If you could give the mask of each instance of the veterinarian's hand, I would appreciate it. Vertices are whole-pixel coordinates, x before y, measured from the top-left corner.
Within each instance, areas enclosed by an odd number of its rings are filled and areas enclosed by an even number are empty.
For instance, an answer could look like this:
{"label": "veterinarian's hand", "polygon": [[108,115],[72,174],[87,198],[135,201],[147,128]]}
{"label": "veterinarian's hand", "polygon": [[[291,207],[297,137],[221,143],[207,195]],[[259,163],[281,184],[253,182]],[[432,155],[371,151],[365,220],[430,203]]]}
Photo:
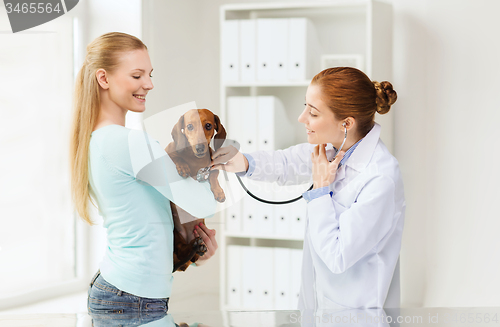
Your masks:
{"label": "veterinarian's hand", "polygon": [[248,161],[244,155],[240,152],[233,146],[228,146],[226,147],[222,147],[212,154],[212,169],[217,169],[235,173],[242,172],[246,172],[248,169]]}
{"label": "veterinarian's hand", "polygon": [[330,185],[335,179],[338,166],[345,153],[344,151],[341,151],[332,162],[329,162],[326,156],[326,149],[325,151],[326,144],[319,144],[313,149],[315,150],[311,153],[311,157],[313,165],[312,171],[313,175],[313,189],[319,188]]}
{"label": "veterinarian's hand", "polygon": [[201,236],[204,243],[207,247],[207,252],[196,261],[196,265],[199,266],[203,264],[210,258],[214,255],[218,247],[217,240],[216,242],[215,236],[216,232],[215,229],[211,230],[205,224],[201,223],[195,227],[193,233],[195,237]]}

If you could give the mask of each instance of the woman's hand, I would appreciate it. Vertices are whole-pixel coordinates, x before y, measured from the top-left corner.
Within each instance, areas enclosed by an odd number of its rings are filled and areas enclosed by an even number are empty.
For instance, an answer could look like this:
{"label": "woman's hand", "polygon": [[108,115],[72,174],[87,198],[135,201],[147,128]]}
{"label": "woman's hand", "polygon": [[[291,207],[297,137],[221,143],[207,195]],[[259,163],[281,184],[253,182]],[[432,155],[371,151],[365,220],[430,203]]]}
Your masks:
{"label": "woman's hand", "polygon": [[202,239],[207,248],[207,252],[197,260],[195,264],[199,266],[203,264],[210,258],[214,255],[218,247],[215,237],[216,232],[215,229],[211,230],[205,224],[201,223],[195,227],[193,233],[195,237],[201,236]]}
{"label": "woman's hand", "polygon": [[326,156],[326,144],[320,144],[315,146],[314,150],[311,154],[311,157],[313,165],[312,171],[313,175],[313,189],[319,188],[330,185],[335,179],[338,166],[345,153],[344,151],[341,151],[332,162],[329,162]]}
{"label": "woman's hand", "polygon": [[229,146],[225,147],[222,147],[212,154],[212,165],[211,169],[217,169],[235,173],[242,172],[246,172],[249,166],[248,161],[244,155],[240,152],[233,146]]}

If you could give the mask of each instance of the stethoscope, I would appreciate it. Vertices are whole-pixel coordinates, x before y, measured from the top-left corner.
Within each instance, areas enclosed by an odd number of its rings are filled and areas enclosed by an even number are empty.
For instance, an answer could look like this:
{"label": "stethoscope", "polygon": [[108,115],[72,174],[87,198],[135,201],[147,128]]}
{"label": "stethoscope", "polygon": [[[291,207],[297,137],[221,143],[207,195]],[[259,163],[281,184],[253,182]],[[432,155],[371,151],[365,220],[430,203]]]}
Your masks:
{"label": "stethoscope", "polygon": [[[288,200],[284,201],[271,201],[259,198],[250,192],[243,183],[240,177],[237,174],[236,176],[240,184],[247,194],[258,201],[268,204],[272,204],[276,205],[287,204],[297,201],[304,196],[301,195],[293,199]],[[197,174],[197,178],[198,182],[202,182],[208,180],[210,172],[210,167],[206,167],[199,170]],[[334,157],[330,162],[331,162],[335,159],[337,155],[342,149],[346,141],[347,137],[347,131],[346,124],[344,121],[343,125],[345,132],[344,139],[340,148],[336,153]],[[314,184],[312,184],[307,191],[311,190]]]}

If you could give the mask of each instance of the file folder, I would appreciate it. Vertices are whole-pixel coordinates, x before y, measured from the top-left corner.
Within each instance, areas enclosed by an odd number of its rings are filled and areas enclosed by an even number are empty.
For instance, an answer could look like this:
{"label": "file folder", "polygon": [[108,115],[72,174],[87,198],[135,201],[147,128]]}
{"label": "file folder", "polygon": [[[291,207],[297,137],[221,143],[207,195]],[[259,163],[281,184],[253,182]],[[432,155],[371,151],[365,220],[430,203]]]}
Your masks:
{"label": "file folder", "polygon": [[302,260],[303,250],[299,249],[290,249],[291,256],[291,261],[290,265],[291,269],[291,278],[290,305],[291,309],[298,309],[298,302],[300,291],[301,282]]}
{"label": "file folder", "polygon": [[257,266],[258,270],[257,287],[258,296],[257,300],[259,304],[260,309],[270,310],[274,305],[274,286],[274,280],[273,265],[274,257],[273,248],[267,247],[257,247],[255,248],[257,255],[258,261],[259,261]]}
{"label": "file folder", "polygon": [[[256,210],[257,228],[257,232],[256,230],[257,235],[264,236],[275,235],[274,224],[274,209],[275,209],[273,205],[260,202],[257,202]],[[273,195],[272,191],[266,191],[261,198],[268,200],[273,200]]]}
{"label": "file folder", "polygon": [[242,211],[241,204],[241,200],[229,205],[226,209],[226,231],[228,232],[241,233],[242,229],[241,227],[242,223]]}
{"label": "file folder", "polygon": [[257,113],[258,121],[257,136],[258,150],[270,150],[283,149],[293,145],[294,141],[293,135],[290,135],[293,127],[288,118],[283,104],[279,98],[272,96],[257,96]]}
{"label": "file folder", "polygon": [[250,96],[246,97],[240,97],[241,101],[240,108],[240,117],[241,123],[242,141],[241,146],[242,152],[250,153],[251,152],[257,151],[257,114],[256,116],[257,98],[255,97]]}
{"label": "file folder", "polygon": [[289,19],[283,18],[278,19],[270,19],[272,25],[272,29],[266,34],[272,39],[271,58],[271,75],[273,81],[285,82],[288,78],[288,57],[289,27]]}
{"label": "file folder", "polygon": [[273,28],[272,20],[268,19],[256,19],[257,29],[257,47],[256,51],[257,55],[257,81],[272,81],[272,73],[271,60],[273,48],[273,40],[271,35],[269,35]]}
{"label": "file folder", "polygon": [[286,248],[282,248],[276,247],[274,250],[274,280],[275,282],[274,287],[275,309],[281,310],[284,309],[290,309],[290,285],[291,281],[290,264],[290,249]]}
{"label": "file folder", "polygon": [[236,82],[240,80],[239,71],[240,67],[239,60],[239,20],[225,20],[222,25],[222,37],[221,41],[222,45],[222,80],[227,83],[230,82]]}
{"label": "file folder", "polygon": [[[242,205],[242,209],[243,214],[242,221],[242,233],[246,235],[250,235],[255,236],[258,232],[258,223],[256,206],[259,205],[257,201],[248,195],[243,198]],[[250,181],[246,178],[245,183],[247,183]]]}
{"label": "file folder", "polygon": [[257,288],[258,284],[258,271],[259,259],[257,256],[257,251],[255,247],[246,246],[242,246],[242,255],[243,268],[242,272],[243,282],[242,281],[243,289],[242,299],[243,301],[243,306],[246,308],[258,308],[259,304],[258,299],[258,292]]}
{"label": "file folder", "polygon": [[253,19],[249,20],[240,20],[240,60],[241,82],[254,82],[256,79],[256,31],[257,27],[256,24],[256,20]]}
{"label": "file folder", "polygon": [[227,245],[227,258],[226,262],[227,272],[227,305],[236,308],[241,307],[242,303],[242,282],[241,277],[243,267],[242,262],[242,253],[241,246],[237,245]]}
{"label": "file folder", "polygon": [[320,71],[320,56],[322,53],[318,37],[313,24],[308,18],[289,18],[288,51],[288,58],[289,62],[288,71],[288,80],[294,81],[309,80],[317,73]]}
{"label": "file folder", "polygon": [[[290,230],[290,235],[297,237],[304,238],[305,233],[307,204],[304,199],[300,199],[292,204],[291,205]],[[303,190],[307,190],[310,185],[304,185],[300,185]]]}
{"label": "file folder", "polygon": [[228,126],[225,126],[229,140],[230,139],[236,140],[240,145],[240,152],[245,153],[253,152],[257,150],[257,118],[256,111],[257,101],[256,97],[246,96],[235,96],[227,98]]}

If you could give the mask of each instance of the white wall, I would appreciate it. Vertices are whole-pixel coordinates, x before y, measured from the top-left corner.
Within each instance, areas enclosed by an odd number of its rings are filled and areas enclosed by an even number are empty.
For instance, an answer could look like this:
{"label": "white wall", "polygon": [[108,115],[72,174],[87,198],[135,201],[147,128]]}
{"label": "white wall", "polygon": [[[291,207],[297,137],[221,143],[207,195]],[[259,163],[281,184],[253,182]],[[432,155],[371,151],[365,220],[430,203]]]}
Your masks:
{"label": "white wall", "polygon": [[495,232],[500,227],[499,216],[495,207],[496,193],[494,188],[500,176],[494,165],[500,158],[495,146],[500,134],[496,124],[500,116],[500,101],[498,97],[500,65],[500,44],[498,36],[500,25],[497,15],[500,5],[499,1],[453,1],[449,0],[427,1],[396,0],[395,5],[395,24],[394,81],[399,93],[396,121],[396,153],[402,166],[407,193],[409,213],[405,230],[402,266],[402,277],[405,287],[403,297],[407,302],[429,306],[498,306],[500,302],[499,262],[494,251],[500,244]]}
{"label": "white wall", "polygon": [[[500,10],[500,3],[496,1],[442,0],[394,0],[394,49],[393,84],[398,94],[398,101],[393,107],[395,115],[395,154],[400,162],[404,180],[407,200],[407,214],[401,254],[402,306],[500,306],[498,274],[500,266],[492,249],[499,248],[500,239],[494,237],[494,232],[499,226],[495,209],[494,188],[500,177],[493,165],[500,157],[493,149],[500,132],[494,127],[500,113],[498,96],[500,63],[498,33],[500,25],[496,15]],[[149,96],[149,105],[144,117],[174,105],[195,100],[200,107],[207,107],[217,113],[219,105],[219,6],[226,3],[253,2],[249,0],[243,1],[148,0],[143,5],[143,39],[150,49],[154,70],[155,89]],[[217,293],[218,287],[218,265],[210,261],[206,267],[197,268],[177,276],[173,295],[193,296],[200,290]],[[195,273],[196,286],[189,286]]]}

